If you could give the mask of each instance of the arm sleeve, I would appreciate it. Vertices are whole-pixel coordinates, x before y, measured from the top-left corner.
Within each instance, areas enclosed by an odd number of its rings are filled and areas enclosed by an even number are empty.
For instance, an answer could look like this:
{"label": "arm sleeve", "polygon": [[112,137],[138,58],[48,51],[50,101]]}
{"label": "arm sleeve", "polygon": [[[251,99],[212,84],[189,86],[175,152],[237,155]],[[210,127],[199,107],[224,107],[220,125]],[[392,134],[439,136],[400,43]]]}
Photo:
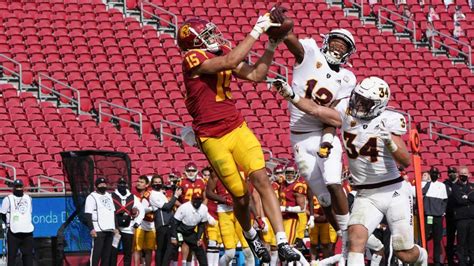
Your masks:
{"label": "arm sleeve", "polygon": [[349,98],[352,92],[356,85],[357,81],[355,75],[350,71],[345,69],[343,77],[341,81],[341,89],[339,89],[336,95],[336,100],[340,100],[345,98]]}
{"label": "arm sleeve", "polygon": [[303,39],[299,39],[299,41],[303,47],[304,49],[305,57],[306,59],[306,55],[315,53],[315,51],[319,50],[319,48],[316,42],[313,38],[307,38]]}
{"label": "arm sleeve", "polygon": [[177,198],[173,195],[168,202],[167,202],[163,204],[162,203],[161,209],[165,211],[171,211],[173,208],[176,202]]}
{"label": "arm sleeve", "polygon": [[174,216],[174,220],[175,219],[179,221],[182,221],[185,215],[185,213],[184,209],[186,205],[184,204],[180,206],[177,210]]}
{"label": "arm sleeve", "polygon": [[92,214],[90,213],[85,213],[85,222],[86,226],[90,229],[88,230],[92,230],[93,228],[92,218]]}
{"label": "arm sleeve", "polygon": [[386,120],[385,118],[384,123],[386,127],[391,133],[399,136],[403,135],[407,133],[407,123],[404,116],[402,114],[392,111],[390,111],[390,115]]}
{"label": "arm sleeve", "polygon": [[95,208],[95,204],[94,200],[90,194],[86,199],[85,203],[85,207],[84,212],[90,214],[92,214]]}
{"label": "arm sleeve", "polygon": [[198,238],[197,238],[198,240],[201,239],[205,229],[206,223],[207,222],[202,222],[198,224],[198,228],[197,233]]}
{"label": "arm sleeve", "polygon": [[170,222],[171,237],[172,237],[176,239],[177,239],[177,228],[180,222],[181,221],[179,221],[173,217]]}
{"label": "arm sleeve", "polygon": [[339,114],[344,124],[344,120],[345,120],[348,113],[349,102],[349,98],[344,98],[346,99],[342,99],[335,107],[335,109]]}
{"label": "arm sleeve", "polygon": [[183,72],[188,72],[192,71],[201,64],[208,59],[208,57],[205,51],[199,49],[195,49],[187,52],[184,57],[183,62]]}

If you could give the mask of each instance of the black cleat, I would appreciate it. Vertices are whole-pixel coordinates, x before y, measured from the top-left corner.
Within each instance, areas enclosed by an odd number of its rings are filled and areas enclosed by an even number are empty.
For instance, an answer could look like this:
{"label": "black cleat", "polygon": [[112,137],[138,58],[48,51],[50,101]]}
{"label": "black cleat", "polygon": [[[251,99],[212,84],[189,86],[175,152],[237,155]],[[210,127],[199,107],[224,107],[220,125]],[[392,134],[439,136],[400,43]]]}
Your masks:
{"label": "black cleat", "polygon": [[262,263],[269,263],[271,259],[271,257],[268,251],[265,247],[263,243],[258,236],[257,234],[253,239],[245,238],[249,246],[249,247],[256,258],[257,257],[260,261]]}
{"label": "black cleat", "polygon": [[287,242],[283,243],[280,243],[278,246],[278,253],[280,260],[281,261],[285,261],[289,262],[294,261],[299,261],[300,259],[300,255],[295,252]]}

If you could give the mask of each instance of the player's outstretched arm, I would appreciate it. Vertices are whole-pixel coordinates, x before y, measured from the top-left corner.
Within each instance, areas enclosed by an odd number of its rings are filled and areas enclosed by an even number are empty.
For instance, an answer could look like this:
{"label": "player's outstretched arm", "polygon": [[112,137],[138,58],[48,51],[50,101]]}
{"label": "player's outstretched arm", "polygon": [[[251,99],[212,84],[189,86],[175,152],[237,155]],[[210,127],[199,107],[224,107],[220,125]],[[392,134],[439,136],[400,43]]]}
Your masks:
{"label": "player's outstretched arm", "polygon": [[406,168],[407,167],[411,164],[411,159],[405,143],[401,137],[396,135],[391,134],[392,140],[398,148],[393,152],[391,151],[393,157],[397,162],[399,164]]}
{"label": "player's outstretched arm", "polygon": [[254,65],[250,65],[242,61],[233,71],[235,75],[239,78],[251,81],[258,82],[263,81],[266,77],[273,58],[275,49],[282,40],[273,41],[275,40],[270,40],[266,49],[263,55]]}
{"label": "player's outstretched arm", "polygon": [[213,74],[225,70],[231,70],[236,69],[239,65],[245,58],[254,44],[259,38],[262,33],[263,33],[269,28],[273,26],[280,26],[280,24],[272,22],[268,13],[264,15],[259,17],[255,25],[250,34],[231,51],[227,54],[223,56],[214,57],[205,61],[195,69],[194,73],[195,75],[204,74]]}
{"label": "player's outstretched arm", "polygon": [[320,119],[324,123],[331,126],[335,127],[339,127],[343,124],[340,116],[338,112],[334,109],[326,107],[319,105],[312,100],[311,99],[303,98],[296,94],[294,92],[290,85],[284,80],[277,79],[273,84],[276,89],[279,93],[281,95],[302,111],[308,114]]}
{"label": "player's outstretched arm", "polygon": [[297,63],[299,64],[303,61],[305,52],[303,46],[299,41],[297,37],[294,33],[290,32],[287,36],[284,42],[288,49],[293,55],[294,56]]}

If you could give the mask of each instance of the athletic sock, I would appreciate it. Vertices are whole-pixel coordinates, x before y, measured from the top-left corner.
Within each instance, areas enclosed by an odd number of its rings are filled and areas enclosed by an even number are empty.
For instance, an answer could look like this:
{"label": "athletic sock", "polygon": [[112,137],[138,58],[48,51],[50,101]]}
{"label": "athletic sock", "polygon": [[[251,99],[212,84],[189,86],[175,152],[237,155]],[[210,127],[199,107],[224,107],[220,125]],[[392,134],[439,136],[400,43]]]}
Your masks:
{"label": "athletic sock", "polygon": [[282,243],[288,243],[288,240],[285,232],[278,232],[276,233],[276,237],[277,245],[278,245]]}

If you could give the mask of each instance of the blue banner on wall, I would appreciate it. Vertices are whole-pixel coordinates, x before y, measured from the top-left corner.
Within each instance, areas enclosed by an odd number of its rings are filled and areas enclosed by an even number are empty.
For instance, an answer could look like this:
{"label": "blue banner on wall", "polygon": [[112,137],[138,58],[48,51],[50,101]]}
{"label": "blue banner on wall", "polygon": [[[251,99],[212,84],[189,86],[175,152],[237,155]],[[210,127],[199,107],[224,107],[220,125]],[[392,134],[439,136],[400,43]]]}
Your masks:
{"label": "blue banner on wall", "polygon": [[[60,226],[65,222],[68,217],[75,209],[73,202],[72,197],[59,196],[57,197],[33,197],[32,200],[33,210],[32,219],[34,226],[34,237],[55,237]],[[89,231],[77,218],[67,227],[65,233],[66,245],[65,252],[85,251],[91,249],[91,239],[89,235]],[[2,250],[2,242],[0,242],[0,250]]]}

